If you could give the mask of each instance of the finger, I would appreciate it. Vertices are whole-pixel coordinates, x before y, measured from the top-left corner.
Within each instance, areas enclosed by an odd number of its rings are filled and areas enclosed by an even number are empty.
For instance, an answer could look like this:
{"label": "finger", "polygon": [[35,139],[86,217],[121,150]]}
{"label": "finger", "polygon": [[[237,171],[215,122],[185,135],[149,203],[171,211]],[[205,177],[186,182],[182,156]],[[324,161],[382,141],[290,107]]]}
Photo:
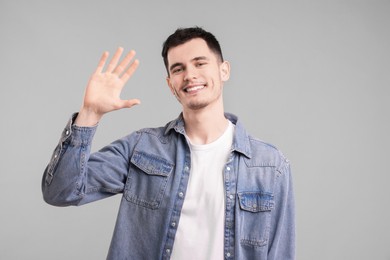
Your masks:
{"label": "finger", "polygon": [[138,67],[139,65],[139,61],[137,58],[124,73],[121,78],[123,82],[127,82],[129,79],[133,74]]}
{"label": "finger", "polygon": [[114,73],[118,75],[120,75],[126,68],[130,62],[134,57],[136,53],[134,50],[131,50],[120,63],[115,69],[113,72]]}
{"label": "finger", "polygon": [[95,73],[101,73],[105,64],[106,61],[109,55],[109,52],[105,51],[102,55],[99,62],[97,67]]}
{"label": "finger", "polygon": [[112,72],[116,66],[123,52],[123,48],[121,47],[119,47],[115,53],[113,57],[107,67],[107,72]]}

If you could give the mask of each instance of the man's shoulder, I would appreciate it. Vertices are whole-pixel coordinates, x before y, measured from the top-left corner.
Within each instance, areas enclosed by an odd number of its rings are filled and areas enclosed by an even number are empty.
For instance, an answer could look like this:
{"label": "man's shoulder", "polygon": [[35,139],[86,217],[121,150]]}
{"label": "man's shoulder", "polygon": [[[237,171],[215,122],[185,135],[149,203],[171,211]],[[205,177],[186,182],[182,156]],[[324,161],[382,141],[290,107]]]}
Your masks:
{"label": "man's shoulder", "polygon": [[249,134],[248,137],[251,153],[251,158],[247,162],[254,165],[261,166],[273,166],[277,167],[284,163],[288,163],[288,159],[284,155],[276,146],[270,143],[264,141]]}
{"label": "man's shoulder", "polygon": [[264,141],[254,136],[247,132],[245,128],[234,114],[225,113],[226,117],[232,122],[236,125],[236,146],[242,153],[246,155],[245,163],[249,166],[273,166],[277,167],[284,163],[288,162],[287,158],[283,154],[277,147],[270,143]]}
{"label": "man's shoulder", "polygon": [[166,127],[162,126],[158,126],[160,127],[148,127],[142,128],[136,131],[136,133],[143,134],[159,135],[164,134]]}
{"label": "man's shoulder", "polygon": [[270,143],[256,137],[250,134],[248,134],[248,139],[250,144],[252,148],[262,151],[265,151],[271,153],[277,153],[279,150],[276,146]]}
{"label": "man's shoulder", "polygon": [[171,129],[172,130],[174,129],[178,126],[184,128],[184,124],[181,113],[178,117],[169,121],[164,125],[159,126],[155,127],[148,127],[142,128],[135,132],[140,133],[142,133],[158,135],[165,135],[169,133]]}
{"label": "man's shoulder", "polygon": [[143,139],[156,139],[156,138],[160,140],[160,142],[165,143],[169,141],[174,135],[175,131],[174,131],[172,126],[172,122],[176,122],[173,120],[164,125],[165,126],[152,127],[148,127],[142,128],[136,131],[129,135],[129,136],[136,135],[142,138]]}

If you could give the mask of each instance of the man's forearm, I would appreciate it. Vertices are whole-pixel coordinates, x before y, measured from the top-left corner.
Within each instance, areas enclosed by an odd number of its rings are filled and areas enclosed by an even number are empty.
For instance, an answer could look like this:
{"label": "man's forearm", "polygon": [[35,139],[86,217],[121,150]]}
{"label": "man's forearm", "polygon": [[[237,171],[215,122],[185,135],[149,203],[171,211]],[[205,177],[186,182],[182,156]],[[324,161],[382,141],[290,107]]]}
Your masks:
{"label": "man's forearm", "polygon": [[63,131],[59,142],[54,151],[51,159],[44,173],[42,183],[42,190],[44,199],[47,203],[58,206],[76,205],[81,198],[79,197],[81,185],[81,179],[83,167],[87,166],[92,139],[96,130],[96,127],[81,127],[73,126],[73,123],[77,114],[74,114],[67,124]]}

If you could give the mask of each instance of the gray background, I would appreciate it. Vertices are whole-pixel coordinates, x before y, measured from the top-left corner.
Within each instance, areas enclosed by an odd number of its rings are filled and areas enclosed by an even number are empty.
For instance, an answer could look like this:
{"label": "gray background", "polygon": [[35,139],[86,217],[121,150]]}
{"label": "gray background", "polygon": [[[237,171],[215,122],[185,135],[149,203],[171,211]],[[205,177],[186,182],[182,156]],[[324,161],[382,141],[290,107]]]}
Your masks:
{"label": "gray background", "polygon": [[137,50],[141,65],[123,93],[124,98],[141,98],[142,106],[109,114],[102,120],[93,146],[94,150],[141,127],[160,126],[178,115],[180,107],[166,86],[165,71],[160,54],[162,41],[178,27],[198,25],[213,32],[221,42],[225,57],[232,65],[232,78],[225,87],[226,110],[237,114],[252,134],[279,147],[292,162],[297,207],[297,258],[302,260],[323,259],[390,259],[389,161],[390,67],[390,1],[187,1],[181,0],[153,1],[34,1],[2,0],[0,4],[0,67],[1,107],[0,220],[0,259],[104,259],[109,245],[119,204],[120,196],[79,207],[57,208],[43,203],[40,187],[41,176],[69,116],[80,107],[85,85],[104,49],[114,52],[118,45]]}

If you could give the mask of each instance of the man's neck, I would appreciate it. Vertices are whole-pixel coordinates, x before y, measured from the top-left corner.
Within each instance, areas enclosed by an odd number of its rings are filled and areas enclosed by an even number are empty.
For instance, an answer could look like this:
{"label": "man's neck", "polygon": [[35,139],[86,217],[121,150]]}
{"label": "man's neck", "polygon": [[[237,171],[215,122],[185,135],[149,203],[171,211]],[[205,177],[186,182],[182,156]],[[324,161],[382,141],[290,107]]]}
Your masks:
{"label": "man's neck", "polygon": [[183,111],[183,115],[185,123],[185,127],[186,133],[192,144],[196,144],[199,145],[211,143],[217,139],[223,134],[226,129],[228,125],[228,120],[225,118],[223,108],[215,110],[210,110],[206,108],[204,109],[187,111]]}

